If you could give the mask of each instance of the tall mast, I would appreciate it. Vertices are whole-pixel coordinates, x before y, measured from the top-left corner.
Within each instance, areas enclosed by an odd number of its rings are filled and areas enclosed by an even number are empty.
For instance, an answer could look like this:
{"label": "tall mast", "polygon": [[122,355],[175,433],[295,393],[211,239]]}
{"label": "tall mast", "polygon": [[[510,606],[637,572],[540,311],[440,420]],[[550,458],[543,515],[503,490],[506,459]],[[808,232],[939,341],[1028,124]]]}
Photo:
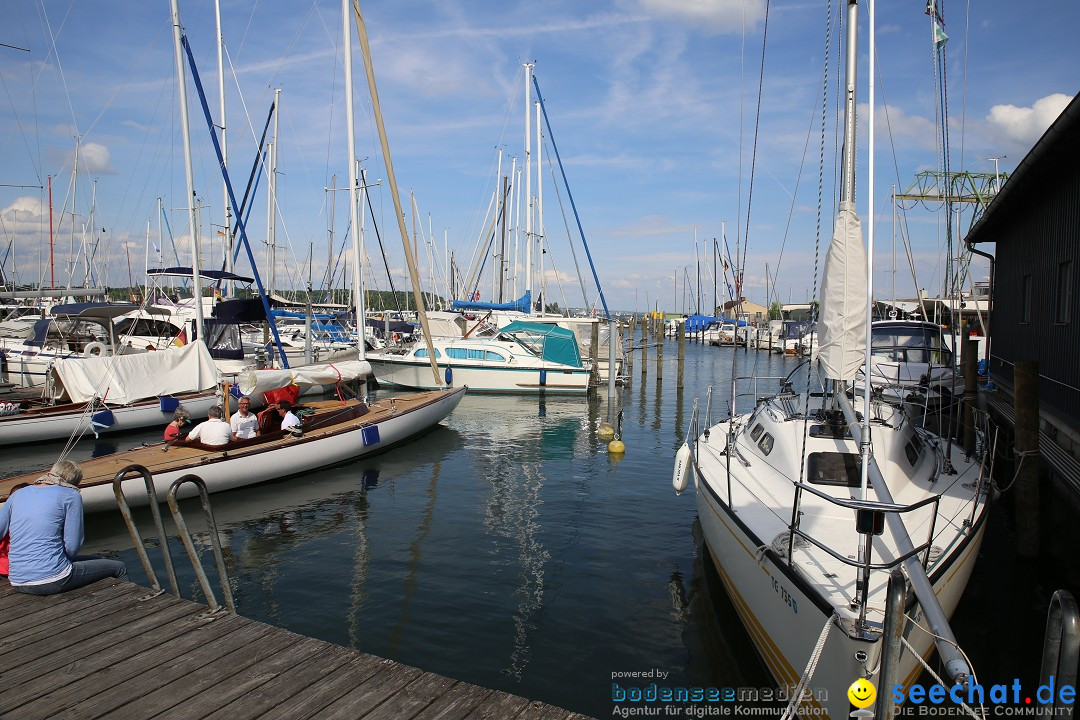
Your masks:
{"label": "tall mast", "polygon": [[354,105],[352,75],[352,54],[351,31],[349,11],[351,4],[350,0],[342,0],[343,26],[343,45],[345,72],[346,114],[346,125],[349,177],[350,220],[352,239],[353,281],[353,296],[356,315],[356,324],[359,359],[364,361],[366,357],[365,339],[366,320],[362,288],[362,275],[359,230],[360,226],[360,209],[358,190],[361,185],[356,158],[354,130]]}
{"label": "tall mast", "polygon": [[855,193],[856,92],[857,68],[857,40],[858,6],[857,0],[848,0],[846,24],[846,40],[847,44],[844,129],[844,139],[841,164],[842,176],[839,199],[841,203],[845,201],[854,201]]}
{"label": "tall mast", "polygon": [[[224,40],[222,32],[220,5],[220,0],[215,0],[215,11],[217,34],[217,67],[219,79],[219,118],[220,142],[222,157],[222,167],[223,171],[227,169],[226,112],[225,99],[225,80],[223,70],[223,54]],[[226,269],[229,273],[233,272],[233,241],[231,211],[231,206],[228,193],[228,186],[224,179],[224,171],[222,188],[223,194],[225,251]],[[233,293],[232,282],[224,284],[224,297],[231,297]]]}
{"label": "tall mast", "polygon": [[533,229],[531,159],[531,79],[533,64],[524,63],[525,73],[525,166],[524,170],[525,180],[526,226],[525,246],[526,250],[525,275],[525,292],[530,294],[530,304],[531,302],[532,276],[532,264],[533,254],[532,249]]}
{"label": "tall mast", "polygon": [[[540,289],[539,293],[540,305],[540,312],[543,313],[546,300],[546,279],[543,264],[543,245],[545,241],[545,236],[543,214],[543,181],[541,108],[539,102],[535,102],[534,107],[536,116],[537,188],[537,256],[539,265]],[[532,306],[530,305],[529,314],[532,314]]]}
{"label": "tall mast", "polygon": [[186,187],[187,191],[186,204],[188,211],[189,231],[192,244],[192,259],[193,291],[195,310],[196,336],[205,343],[202,297],[199,239],[196,228],[197,224],[189,128],[186,87],[186,75],[181,46],[181,30],[178,0],[170,0],[171,4],[174,44],[174,52],[178,83],[180,104],[181,128],[183,141]]}
{"label": "tall mast", "polygon": [[270,265],[268,277],[268,295],[272,295],[275,291],[276,271],[276,187],[278,132],[278,121],[280,114],[280,87],[275,90],[274,110],[274,126],[272,139],[268,146],[269,162],[269,168],[267,176],[268,199],[267,220],[267,240]]}

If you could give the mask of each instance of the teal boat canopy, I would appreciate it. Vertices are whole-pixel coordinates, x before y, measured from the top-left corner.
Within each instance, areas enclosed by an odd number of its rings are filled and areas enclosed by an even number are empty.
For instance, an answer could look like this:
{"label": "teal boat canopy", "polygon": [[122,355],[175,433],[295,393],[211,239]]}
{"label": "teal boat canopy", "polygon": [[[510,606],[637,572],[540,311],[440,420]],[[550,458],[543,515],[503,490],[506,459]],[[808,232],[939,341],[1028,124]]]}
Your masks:
{"label": "teal boat canopy", "polygon": [[500,329],[500,333],[513,335],[517,341],[535,352],[545,360],[556,362],[578,368],[583,367],[576,336],[572,331],[553,324],[516,321]]}

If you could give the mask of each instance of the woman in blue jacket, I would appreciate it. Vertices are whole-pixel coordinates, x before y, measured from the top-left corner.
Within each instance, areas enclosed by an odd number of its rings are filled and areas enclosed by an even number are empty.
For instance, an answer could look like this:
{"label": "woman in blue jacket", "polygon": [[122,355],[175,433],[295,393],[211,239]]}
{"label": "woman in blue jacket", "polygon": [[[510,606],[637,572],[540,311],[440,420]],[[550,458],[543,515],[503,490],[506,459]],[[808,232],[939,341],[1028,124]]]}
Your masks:
{"label": "woman in blue jacket", "polygon": [[37,595],[48,595],[78,588],[107,577],[127,578],[126,566],[122,562],[91,556],[77,555],[84,541],[83,506],[78,487],[82,479],[82,470],[76,463],[61,460],[34,483],[12,494],[0,509],[0,537],[10,533],[9,568],[8,579],[15,591]]}

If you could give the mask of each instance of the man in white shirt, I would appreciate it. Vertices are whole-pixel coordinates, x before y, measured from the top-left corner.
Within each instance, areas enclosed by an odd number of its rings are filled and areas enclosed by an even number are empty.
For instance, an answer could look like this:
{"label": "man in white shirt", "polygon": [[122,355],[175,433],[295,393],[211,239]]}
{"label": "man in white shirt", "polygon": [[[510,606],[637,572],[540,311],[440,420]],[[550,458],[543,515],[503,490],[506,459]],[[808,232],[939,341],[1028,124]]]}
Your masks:
{"label": "man in white shirt", "polygon": [[295,427],[295,430],[290,430],[295,434],[299,434],[301,427],[301,420],[291,411],[291,404],[286,400],[278,401],[278,408],[282,418],[281,430],[288,430]]}
{"label": "man in white shirt", "polygon": [[208,420],[196,426],[187,436],[187,441],[198,441],[205,445],[214,446],[227,445],[232,439],[232,432],[229,424],[223,420],[223,410],[221,406],[213,406],[208,413]]}
{"label": "man in white shirt", "polygon": [[241,397],[238,402],[238,412],[232,415],[229,422],[233,440],[238,440],[256,437],[259,433],[259,428],[258,417],[254,414],[250,412],[250,399],[247,397]]}

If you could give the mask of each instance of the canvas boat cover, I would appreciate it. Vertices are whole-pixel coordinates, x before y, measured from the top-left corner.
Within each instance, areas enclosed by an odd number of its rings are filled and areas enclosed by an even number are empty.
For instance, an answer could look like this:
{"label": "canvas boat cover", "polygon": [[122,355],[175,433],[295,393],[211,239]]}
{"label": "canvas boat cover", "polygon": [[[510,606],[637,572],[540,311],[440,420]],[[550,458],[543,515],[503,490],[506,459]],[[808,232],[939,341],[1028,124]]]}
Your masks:
{"label": "canvas boat cover", "polygon": [[542,347],[540,354],[543,359],[578,368],[583,366],[575,334],[570,330],[551,324],[545,324],[522,321],[515,321],[500,329],[500,333],[512,335],[520,334],[534,336],[543,338]]}
{"label": "canvas boat cover", "polygon": [[514,301],[503,303],[497,303],[473,301],[466,301],[454,300],[451,305],[452,309],[459,310],[509,310],[527,313],[531,311],[531,292],[527,291],[522,297]]}
{"label": "canvas boat cover", "polygon": [[70,358],[57,360],[53,366],[59,379],[73,402],[86,403],[95,397],[104,398],[109,405],[127,405],[143,399],[204,390],[216,387],[220,380],[220,373],[204,343],[194,342],[179,348],[135,354],[104,357]]}
{"label": "canvas boat cover", "polygon": [[855,212],[853,202],[843,202],[840,207],[833,238],[826,256],[820,303],[821,315],[818,330],[820,342],[819,358],[825,377],[835,380],[846,381],[854,380],[865,359],[867,311],[867,260],[861,232],[861,223]]}
{"label": "canvas boat cover", "polygon": [[368,361],[352,360],[332,363],[317,363],[279,370],[250,370],[239,375],[237,384],[240,392],[246,395],[261,393],[295,384],[301,387],[313,385],[331,385],[344,381],[349,381],[370,375],[372,370]]}

